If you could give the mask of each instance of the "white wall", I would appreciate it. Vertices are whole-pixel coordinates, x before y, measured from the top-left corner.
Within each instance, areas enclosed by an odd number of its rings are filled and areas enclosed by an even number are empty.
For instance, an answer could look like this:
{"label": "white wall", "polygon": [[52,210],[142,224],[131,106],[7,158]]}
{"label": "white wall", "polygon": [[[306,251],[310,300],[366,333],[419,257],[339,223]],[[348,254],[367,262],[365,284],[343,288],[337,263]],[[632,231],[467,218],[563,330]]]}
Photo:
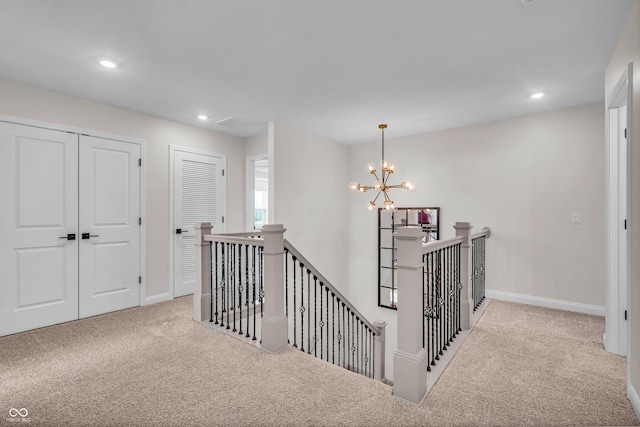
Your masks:
{"label": "white wall", "polygon": [[147,297],[166,294],[169,290],[169,145],[173,144],[227,155],[227,231],[244,230],[244,143],[242,139],[154,117],[7,81],[0,80],[0,114],[23,118],[145,140],[147,151],[146,165],[147,189],[147,257],[146,288]]}
{"label": "white wall", "polygon": [[252,137],[245,140],[245,157],[249,158],[260,155],[266,155],[268,152],[268,134],[263,134]]}
{"label": "white wall", "polygon": [[629,298],[630,330],[629,378],[629,394],[637,415],[640,416],[640,265],[637,261],[640,254],[640,186],[636,183],[640,183],[640,129],[640,1],[636,0],[634,6],[605,72],[605,96],[611,95],[615,86],[630,62],[633,62],[633,92],[631,132],[630,146],[631,168],[631,219],[630,223],[631,235],[631,273],[630,282],[631,292]]}
{"label": "white wall", "polygon": [[270,176],[269,189],[271,201],[270,208],[274,215],[270,219],[270,223],[282,223],[287,230],[285,237],[304,254],[311,263],[346,296],[348,296],[348,272],[349,264],[347,214],[349,195],[347,188],[348,180],[348,146],[278,122],[270,122],[269,151],[270,159],[269,170]]}
{"label": "white wall", "polygon": [[[492,237],[487,243],[487,289],[601,307],[605,305],[604,198],[604,108],[601,103],[401,138],[392,138],[392,126],[386,131],[385,156],[396,163],[397,171],[392,178],[392,184],[407,178],[413,179],[418,188],[415,193],[397,190],[391,194],[398,206],[441,206],[440,238],[454,237],[452,225],[457,221],[470,221],[477,233],[484,225],[492,228]],[[364,210],[370,195],[352,194],[350,201],[350,297],[369,319],[381,318],[389,323],[387,358],[391,357],[395,344],[395,312],[377,307],[377,215]],[[352,178],[366,183],[370,180],[364,166],[380,157],[380,141],[350,147],[350,167]],[[582,213],[582,225],[571,225],[571,213]]]}

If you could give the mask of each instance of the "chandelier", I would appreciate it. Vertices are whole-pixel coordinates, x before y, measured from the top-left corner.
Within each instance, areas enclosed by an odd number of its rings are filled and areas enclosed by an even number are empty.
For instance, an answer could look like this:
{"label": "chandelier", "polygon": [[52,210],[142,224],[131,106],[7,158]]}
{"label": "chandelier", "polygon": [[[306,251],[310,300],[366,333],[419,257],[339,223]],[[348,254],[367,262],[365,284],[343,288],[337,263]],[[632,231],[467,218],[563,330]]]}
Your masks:
{"label": "chandelier", "polygon": [[402,188],[411,192],[415,191],[416,187],[411,180],[404,180],[401,184],[393,185],[388,185],[388,180],[395,170],[395,164],[385,159],[384,154],[384,130],[388,126],[385,124],[379,124],[382,134],[382,152],[380,164],[381,171],[381,175],[379,176],[374,163],[369,163],[367,166],[369,173],[375,177],[375,180],[371,186],[364,186],[354,181],[349,184],[349,190],[353,192],[359,192],[364,193],[370,190],[378,191],[375,198],[369,202],[368,209],[370,212],[376,208],[376,202],[383,194],[383,208],[387,210],[395,210],[396,207],[394,201],[389,196],[393,189],[398,188]]}

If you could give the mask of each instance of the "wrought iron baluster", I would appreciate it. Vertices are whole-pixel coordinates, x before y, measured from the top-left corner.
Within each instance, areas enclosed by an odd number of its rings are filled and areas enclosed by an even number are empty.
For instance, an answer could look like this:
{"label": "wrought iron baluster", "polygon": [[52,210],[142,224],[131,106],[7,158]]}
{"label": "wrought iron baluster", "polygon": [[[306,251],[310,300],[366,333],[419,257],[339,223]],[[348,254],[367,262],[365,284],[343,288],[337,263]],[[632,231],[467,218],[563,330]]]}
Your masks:
{"label": "wrought iron baluster", "polygon": [[323,316],[323,282],[320,282],[320,324],[319,322],[320,330],[320,338],[319,342],[320,346],[320,358],[322,359],[324,358],[323,353],[323,329],[324,325]]}
{"label": "wrought iron baluster", "polygon": [[237,283],[236,278],[238,267],[236,264],[236,257],[237,245],[232,243],[231,257],[232,267],[232,271],[231,273],[232,277],[231,281],[232,285],[231,292],[231,307],[233,311],[233,327],[232,332],[237,332],[236,325],[236,295]]}
{"label": "wrought iron baluster", "polygon": [[228,251],[228,243],[222,243],[221,247],[222,249],[221,260],[222,258],[222,284],[221,282],[222,290],[222,312],[221,317],[222,319],[220,327],[224,327],[224,317],[226,312],[227,318],[227,326],[229,321],[227,306],[227,300],[226,296],[227,292],[227,265],[226,254]]}
{"label": "wrought iron baluster", "polygon": [[289,300],[288,296],[289,290],[289,281],[288,277],[289,269],[288,265],[289,263],[289,251],[285,246],[285,271],[284,269],[285,277],[285,314],[288,319],[289,313]]}
{"label": "wrought iron baluster", "polygon": [[[309,269],[307,269],[307,308],[310,311],[311,308],[310,298],[311,294],[310,289],[310,275],[311,273]],[[311,312],[310,312],[308,314],[307,330],[308,332],[308,344],[307,348],[308,354],[310,354],[311,346],[311,338],[312,338],[310,333],[311,319]]]}
{"label": "wrought iron baluster", "polygon": [[[289,258],[290,254],[288,248],[285,247],[285,272],[284,270],[285,276],[285,314],[288,320],[289,318]],[[289,330],[287,334],[288,336],[288,343],[290,343]],[[295,309],[294,311],[294,318],[295,316]]]}
{"label": "wrought iron baluster", "polygon": [[436,283],[436,292],[437,297],[435,303],[437,307],[436,327],[437,331],[436,338],[437,336],[437,349],[436,360],[440,360],[439,355],[442,355],[442,329],[441,325],[442,321],[441,286],[441,251],[436,251],[437,264],[436,265],[436,274],[437,278]]}
{"label": "wrought iron baluster", "polygon": [[450,346],[450,344],[453,338],[451,323],[451,293],[450,289],[451,279],[450,274],[451,276],[450,260],[451,248],[447,247],[445,251],[445,259],[446,281],[444,290],[445,292],[444,296],[445,300],[446,308],[446,340],[445,349]]}
{"label": "wrought iron baluster", "polygon": [[355,321],[355,317],[353,312],[351,312],[350,320],[351,330],[351,347],[352,369],[355,373],[357,366],[357,353],[356,355],[357,348],[356,344],[357,344],[356,338],[357,326],[357,322]]}
{"label": "wrought iron baluster", "polygon": [[[369,329],[368,331],[369,347],[369,360],[372,361],[373,359],[373,350],[372,346],[373,340],[373,331]],[[369,367],[368,371],[371,378],[373,378],[373,364],[369,362]]]}
{"label": "wrought iron baluster", "polygon": [[[264,289],[264,282],[263,284],[264,276],[264,247],[259,245],[258,250],[258,261],[259,265],[258,269],[259,275],[258,273],[259,283],[259,292],[258,297],[259,295],[260,308],[261,320],[264,316],[264,296],[265,298]],[[262,343],[262,335],[259,342]]]}
{"label": "wrought iron baluster", "polygon": [[[327,363],[329,360],[329,289],[325,285],[324,290],[326,294],[327,296],[328,297],[324,300],[326,301],[326,305],[327,329]],[[331,335],[331,339],[333,342],[333,335]]]}
{"label": "wrought iron baluster", "polygon": [[239,310],[239,335],[243,335],[244,333],[242,329],[242,297],[244,288],[242,282],[242,244],[237,245],[238,255],[238,288],[237,286],[238,294],[238,303],[237,307]]}
{"label": "wrought iron baluster", "polygon": [[297,325],[296,324],[297,313],[296,306],[297,308],[296,299],[296,261],[297,259],[294,255],[292,258],[294,264],[293,267],[293,318],[293,333],[294,341],[293,346],[297,348],[297,333],[296,329]]}
{"label": "wrought iron baluster", "polygon": [[[336,302],[338,309],[338,317],[337,315],[338,323],[338,331],[337,336],[338,352],[337,357],[338,355],[338,361],[337,365],[339,366],[342,364],[341,361],[341,347],[342,343],[341,324],[340,306],[340,302],[339,297]],[[332,292],[332,297],[333,299],[334,295]],[[335,348],[335,342],[334,344],[334,350]],[[335,361],[332,363],[336,364]],[[335,308],[334,306],[334,310],[335,312]]]}
{"label": "wrought iron baluster", "polygon": [[249,247],[248,243],[245,247],[245,272],[246,282],[245,280],[246,296],[245,301],[247,321],[247,329],[246,333],[245,338],[250,338],[250,324],[249,320],[250,312],[250,283],[249,267],[250,263],[249,252]]}
{"label": "wrought iron baluster", "polygon": [[431,311],[429,318],[429,331],[431,339],[430,354],[430,364],[434,367],[436,356],[435,357],[436,349],[436,309],[437,305],[435,289],[436,276],[435,267],[435,252],[431,252],[429,262],[430,266],[430,283],[428,295],[430,303]]}
{"label": "wrought iron baluster", "polygon": [[353,372],[356,372],[357,366],[357,345],[356,337],[357,327],[357,323],[353,312],[351,312],[350,320],[351,334],[351,348],[350,346],[351,353],[351,357],[352,361],[351,363]]}
{"label": "wrought iron baluster", "polygon": [[457,257],[456,266],[457,264],[456,273],[457,292],[458,304],[458,313],[457,318],[458,332],[461,332],[461,289],[462,289],[460,264],[461,262],[461,245],[457,245]]}
{"label": "wrought iron baluster", "polygon": [[[338,336],[336,337],[336,295],[331,291],[331,363],[336,364],[336,339],[337,337],[338,343],[338,351],[340,351],[340,316],[338,316]],[[338,363],[340,360],[340,355],[338,352]],[[327,351],[327,356],[329,355],[329,351]]]}
{"label": "wrought iron baluster", "polygon": [[304,314],[305,310],[304,303],[304,274],[303,272],[304,268],[304,264],[300,263],[300,279],[301,301],[301,305],[299,309],[301,318],[301,351],[305,352],[304,347]]}
{"label": "wrought iron baluster", "polygon": [[[259,296],[260,308],[261,320],[264,316],[264,296],[265,298],[264,289],[264,282],[263,284],[264,276],[264,247],[260,246],[259,245],[258,250],[259,276],[258,274],[259,280]],[[259,342],[262,343],[262,337]]]}
{"label": "wrought iron baluster", "polygon": [[210,279],[210,303],[209,301],[210,307],[210,322],[213,322],[214,304],[214,279],[213,270],[214,266],[213,253],[213,242],[209,241],[209,245],[210,263],[209,267]]}
{"label": "wrought iron baluster", "polygon": [[215,267],[215,304],[215,323],[213,324],[219,324],[218,317],[218,294],[219,290],[218,275],[219,268],[218,257],[218,247],[219,243],[215,242],[214,248],[215,254],[214,253]]}
{"label": "wrought iron baluster", "polygon": [[426,265],[426,254],[422,254],[422,291],[423,301],[422,299],[423,304],[422,331],[422,348],[425,348],[426,342],[425,344],[426,318],[426,310],[425,291],[425,282],[427,279],[427,273],[425,263]]}
{"label": "wrought iron baluster", "polygon": [[360,363],[358,363],[358,373],[363,374],[364,374],[364,355],[362,350],[364,350],[364,345],[362,341],[362,337],[364,336],[362,332],[362,327],[364,323],[361,319],[360,322],[360,326],[358,329],[358,351],[359,359]]}
{"label": "wrought iron baluster", "polygon": [[472,239],[472,246],[471,250],[472,262],[472,271],[471,284],[472,296],[474,304],[474,309],[475,311],[477,296],[477,292],[476,288],[477,284],[476,273],[477,263],[476,258],[477,246],[476,239]]}
{"label": "wrought iron baluster", "polygon": [[317,280],[317,276],[314,275],[313,280],[314,278],[314,333],[313,337],[314,341],[314,356],[318,357],[317,356],[317,342],[318,344],[317,329],[318,324],[317,321],[317,287],[318,285]]}
{"label": "wrought iron baluster", "polygon": [[[350,361],[351,357],[350,346],[350,317],[349,315],[350,311],[348,307],[346,308],[345,329],[345,340],[344,357],[347,370],[350,368]],[[343,302],[343,310],[345,308]],[[343,313],[344,315],[344,310]]]}
{"label": "wrought iron baluster", "polygon": [[257,247],[252,245],[252,292],[253,314],[253,333],[252,340],[257,340],[256,333],[256,274],[256,255]]}
{"label": "wrought iron baluster", "polygon": [[376,335],[375,332],[372,332],[372,349],[371,354],[372,378],[376,377],[375,376],[375,339]]}
{"label": "wrought iron baluster", "polygon": [[448,293],[447,286],[447,275],[446,262],[447,252],[446,248],[443,248],[441,260],[442,270],[441,292],[442,300],[442,350],[446,350],[448,342],[447,317],[447,297]]}
{"label": "wrought iron baluster", "polygon": [[364,360],[364,373],[368,378],[369,376],[369,367],[368,363],[369,347],[369,342],[370,344],[369,338],[370,338],[369,334],[369,330],[368,326],[364,325],[364,349],[365,349],[363,362]]}
{"label": "wrought iron baluster", "polygon": [[[350,311],[348,307],[346,309],[346,316],[344,320],[345,335],[343,351],[344,351],[344,355],[343,359],[345,360],[345,367],[349,370],[351,356],[350,351],[350,317],[349,315]],[[343,317],[344,315],[345,305],[343,302]]]}

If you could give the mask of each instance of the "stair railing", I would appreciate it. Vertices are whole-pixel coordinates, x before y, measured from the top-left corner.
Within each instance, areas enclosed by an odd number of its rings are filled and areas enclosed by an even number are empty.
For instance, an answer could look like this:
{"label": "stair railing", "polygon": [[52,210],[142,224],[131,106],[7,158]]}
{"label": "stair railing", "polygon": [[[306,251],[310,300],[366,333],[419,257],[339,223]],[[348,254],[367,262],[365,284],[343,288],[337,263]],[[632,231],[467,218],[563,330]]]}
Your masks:
{"label": "stair railing", "polygon": [[285,277],[287,314],[289,318],[289,336],[294,347],[331,363],[372,378],[384,381],[384,360],[385,322],[379,321],[372,323],[361,313],[289,242],[285,239]]}
{"label": "stair railing", "polygon": [[[456,237],[427,244],[422,243],[423,232],[419,227],[403,227],[398,229],[395,235],[397,240],[398,295],[397,302],[397,349],[394,355],[394,395],[418,404],[427,393],[427,375],[450,347],[460,332],[471,329],[478,316],[473,315],[484,299],[485,240],[492,232],[486,227],[482,232],[470,235],[471,223],[458,221],[454,226]],[[436,381],[430,378],[431,385]]]}
{"label": "stair railing", "polygon": [[196,228],[196,268],[198,273],[194,298],[194,321],[207,321],[229,332],[260,343],[261,348],[273,353],[279,352],[290,343],[293,347],[329,362],[374,379],[385,382],[385,322],[370,322],[292,245],[283,238],[285,230],[281,225],[265,225],[263,229],[255,232],[211,235],[211,223],[197,223]]}

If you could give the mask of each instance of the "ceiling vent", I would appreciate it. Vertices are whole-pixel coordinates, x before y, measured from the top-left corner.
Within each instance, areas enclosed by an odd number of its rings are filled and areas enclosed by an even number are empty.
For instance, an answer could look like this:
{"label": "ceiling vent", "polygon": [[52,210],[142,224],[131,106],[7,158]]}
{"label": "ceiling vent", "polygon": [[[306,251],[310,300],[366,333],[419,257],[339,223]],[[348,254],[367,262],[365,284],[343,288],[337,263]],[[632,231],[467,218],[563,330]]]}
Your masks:
{"label": "ceiling vent", "polygon": [[231,117],[230,117],[214,122],[219,125],[225,126],[231,128],[237,128],[249,125],[251,123],[248,121],[239,119]]}

